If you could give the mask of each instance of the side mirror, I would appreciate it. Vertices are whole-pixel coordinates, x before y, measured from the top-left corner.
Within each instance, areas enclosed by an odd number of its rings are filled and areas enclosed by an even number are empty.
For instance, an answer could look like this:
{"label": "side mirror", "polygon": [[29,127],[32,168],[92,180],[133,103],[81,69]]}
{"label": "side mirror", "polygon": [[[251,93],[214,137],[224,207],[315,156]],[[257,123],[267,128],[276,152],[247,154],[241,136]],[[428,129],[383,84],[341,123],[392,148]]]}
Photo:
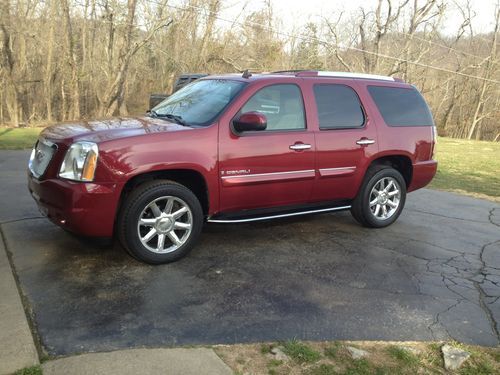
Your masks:
{"label": "side mirror", "polygon": [[238,132],[252,131],[256,131],[265,130],[267,126],[267,119],[265,115],[261,113],[257,112],[247,112],[240,115],[237,119],[233,120],[234,129]]}

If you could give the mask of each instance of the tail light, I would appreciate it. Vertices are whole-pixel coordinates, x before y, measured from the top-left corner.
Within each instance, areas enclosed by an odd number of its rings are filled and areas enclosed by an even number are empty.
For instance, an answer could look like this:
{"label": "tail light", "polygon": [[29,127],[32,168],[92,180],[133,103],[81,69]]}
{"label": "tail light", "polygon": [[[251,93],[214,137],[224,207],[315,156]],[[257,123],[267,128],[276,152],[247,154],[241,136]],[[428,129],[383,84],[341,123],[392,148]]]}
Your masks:
{"label": "tail light", "polygon": [[432,138],[431,155],[431,159],[433,159],[435,155],[436,146],[437,142],[437,129],[435,125],[433,126],[432,127]]}

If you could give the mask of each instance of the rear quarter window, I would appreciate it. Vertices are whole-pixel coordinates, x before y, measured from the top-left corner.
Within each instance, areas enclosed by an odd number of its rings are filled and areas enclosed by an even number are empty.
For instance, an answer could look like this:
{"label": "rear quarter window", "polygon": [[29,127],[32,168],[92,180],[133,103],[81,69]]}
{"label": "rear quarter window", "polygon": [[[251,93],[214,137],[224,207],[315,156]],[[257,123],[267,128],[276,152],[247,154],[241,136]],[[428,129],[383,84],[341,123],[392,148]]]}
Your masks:
{"label": "rear quarter window", "polygon": [[383,86],[368,86],[368,90],[386,124],[390,126],[433,126],[434,124],[430,110],[422,96],[415,88],[403,88]]}

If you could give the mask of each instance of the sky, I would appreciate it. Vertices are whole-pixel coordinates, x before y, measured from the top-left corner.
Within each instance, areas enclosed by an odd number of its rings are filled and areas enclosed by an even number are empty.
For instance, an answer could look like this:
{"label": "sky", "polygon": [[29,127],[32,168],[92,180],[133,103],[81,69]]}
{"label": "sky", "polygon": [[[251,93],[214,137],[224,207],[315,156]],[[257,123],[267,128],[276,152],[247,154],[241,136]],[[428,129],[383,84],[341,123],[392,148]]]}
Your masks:
{"label": "sky", "polygon": [[[376,0],[270,0],[274,10],[275,15],[282,19],[286,28],[293,24],[296,26],[307,23],[307,21],[321,18],[323,16],[332,16],[332,18],[341,11],[348,13],[358,11],[360,7],[369,8],[374,8],[376,5]],[[473,28],[475,33],[493,31],[493,26],[495,6],[499,0],[470,0],[474,11],[476,15],[472,22]],[[466,0],[450,0],[446,2],[448,10],[446,19],[444,21],[444,33],[453,33],[461,23],[461,19],[460,15],[456,9],[455,2],[462,3]],[[224,9],[222,13],[223,17],[235,17],[241,12],[242,6],[245,2],[244,0],[226,0],[224,3]],[[248,0],[247,11],[252,11],[260,9],[264,7],[264,0]]]}

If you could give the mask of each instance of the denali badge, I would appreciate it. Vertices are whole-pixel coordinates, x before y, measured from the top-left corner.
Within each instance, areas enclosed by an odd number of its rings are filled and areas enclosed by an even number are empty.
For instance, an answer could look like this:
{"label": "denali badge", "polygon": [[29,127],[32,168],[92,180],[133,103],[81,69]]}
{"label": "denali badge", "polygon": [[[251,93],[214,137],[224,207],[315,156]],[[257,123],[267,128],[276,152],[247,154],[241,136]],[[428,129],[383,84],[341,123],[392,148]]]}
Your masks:
{"label": "denali badge", "polygon": [[245,174],[249,174],[250,172],[250,170],[248,169],[241,169],[239,170],[235,170],[221,171],[221,175],[234,175]]}

